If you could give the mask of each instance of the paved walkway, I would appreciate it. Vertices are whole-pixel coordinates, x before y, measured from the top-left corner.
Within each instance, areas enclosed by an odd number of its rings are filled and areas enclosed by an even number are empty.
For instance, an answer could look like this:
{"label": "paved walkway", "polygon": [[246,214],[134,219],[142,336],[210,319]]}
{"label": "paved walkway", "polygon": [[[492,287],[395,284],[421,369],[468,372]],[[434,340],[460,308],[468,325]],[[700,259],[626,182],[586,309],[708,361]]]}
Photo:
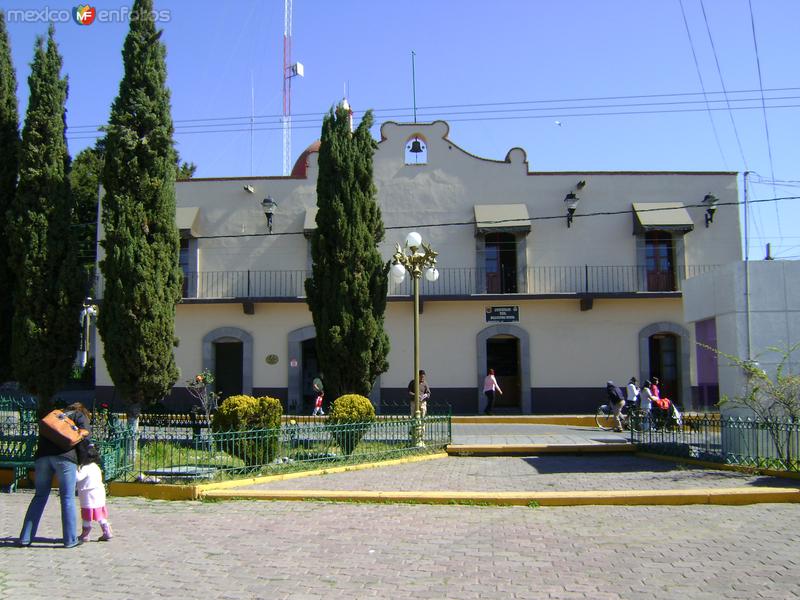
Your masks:
{"label": "paved walkway", "polygon": [[747,487],[800,487],[800,481],[680,465],[675,463],[629,455],[547,455],[532,457],[453,457],[374,468],[276,481],[240,488],[254,490],[296,490],[467,491],[497,492],[605,490],[651,490]]}
{"label": "paved walkway", "polygon": [[[792,504],[733,506],[624,507],[612,506],[549,508],[286,502],[236,502],[214,503],[153,501],[134,498],[111,498],[109,508],[116,535],[110,543],[92,542],[67,551],[45,540],[61,533],[56,498],[52,498],[40,528],[41,538],[29,549],[13,549],[11,537],[0,538],[0,598],[7,600],[42,600],[54,598],[89,598],[102,600],[202,598],[212,600],[289,599],[520,599],[584,600],[649,599],[797,599],[800,588],[800,506]],[[0,536],[16,535],[30,492],[0,496]]]}
{"label": "paved walkway", "polygon": [[575,444],[597,444],[620,443],[626,442],[629,438],[625,433],[607,432],[594,427],[584,427],[557,425],[529,424],[467,424],[453,423],[452,428],[452,444],[507,444],[511,445],[528,444],[554,444],[558,445]]}
{"label": "paved walkway", "polygon": [[[108,504],[116,536],[110,543],[92,542],[68,551],[59,546],[60,525],[57,498],[51,497],[33,547],[22,549],[12,547],[32,492],[0,495],[0,598],[10,600],[82,597],[102,600],[203,598],[211,600],[263,599],[449,599],[498,598],[572,600],[664,599],[800,599],[800,504],[552,507],[308,502],[173,502],[111,497]],[[511,458],[449,458],[266,484],[270,486],[327,486],[331,488],[482,489],[621,489],[792,485],[789,481],[683,466],[626,454]],[[453,426],[454,443],[483,443],[503,439],[515,444],[571,439],[578,443],[612,444],[621,435],[580,428],[533,429],[514,426]]]}

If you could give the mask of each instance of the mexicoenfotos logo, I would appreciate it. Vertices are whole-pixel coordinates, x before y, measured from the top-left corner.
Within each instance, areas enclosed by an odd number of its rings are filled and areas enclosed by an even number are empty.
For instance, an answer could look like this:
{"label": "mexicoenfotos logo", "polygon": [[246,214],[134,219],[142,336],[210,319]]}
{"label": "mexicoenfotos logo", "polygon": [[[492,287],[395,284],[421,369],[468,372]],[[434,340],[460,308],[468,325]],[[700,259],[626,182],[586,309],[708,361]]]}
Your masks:
{"label": "mexicoenfotos logo", "polygon": [[96,18],[97,12],[95,8],[88,5],[80,5],[73,8],[72,12],[74,21],[78,24],[87,26],[92,24]]}
{"label": "mexicoenfotos logo", "polygon": [[112,9],[97,8],[88,4],[80,4],[69,10],[46,6],[35,9],[5,9],[6,23],[63,23],[71,21],[82,26],[87,26],[96,22],[101,23],[119,23],[132,21],[143,18],[151,18],[157,22],[170,22],[172,16],[170,10],[154,10],[144,13],[134,11],[128,6]]}

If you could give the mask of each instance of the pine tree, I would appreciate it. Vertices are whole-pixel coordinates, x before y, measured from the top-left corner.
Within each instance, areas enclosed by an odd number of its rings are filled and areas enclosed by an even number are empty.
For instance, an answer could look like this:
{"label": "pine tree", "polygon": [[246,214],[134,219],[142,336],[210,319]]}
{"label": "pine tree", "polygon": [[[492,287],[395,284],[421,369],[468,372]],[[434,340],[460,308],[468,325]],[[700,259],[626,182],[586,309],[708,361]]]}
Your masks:
{"label": "pine tree", "polygon": [[7,219],[6,214],[12,204],[16,189],[18,172],[19,134],[18,108],[16,95],[17,87],[16,77],[11,58],[10,46],[5,23],[5,14],[0,10],[0,290],[5,290],[0,295],[0,383],[12,377],[11,360],[11,325],[13,313],[13,295],[14,281],[9,267],[10,249],[5,231]]}
{"label": "pine tree", "polygon": [[30,93],[21,142],[17,192],[9,216],[8,236],[12,257],[11,264],[16,276],[12,330],[12,362],[16,378],[30,392],[39,395],[41,409],[47,409],[55,392],[66,382],[74,362],[80,334],[79,321],[81,290],[71,225],[72,205],[69,181],[69,161],[65,133],[65,106],[67,95],[67,80],[60,75],[62,62],[54,38],[54,29],[51,25],[46,46],[42,38],[37,39],[29,82]]}
{"label": "pine tree", "polygon": [[311,241],[313,276],[306,281],[307,302],[312,313],[316,332],[316,346],[318,359],[324,375],[325,387],[332,399],[349,392],[368,396],[376,378],[388,368],[389,341],[383,327],[386,302],[388,265],[384,263],[377,248],[385,233],[373,181],[372,162],[376,144],[369,132],[373,116],[369,110],[355,131],[351,131],[349,109],[340,105],[324,118],[322,129],[317,187],[317,227]]}
{"label": "pine tree", "polygon": [[166,50],[155,27],[152,0],[136,0],[131,13],[138,18],[132,19],[123,50],[124,74],[111,113],[105,144],[105,161],[102,178],[104,191],[101,214],[105,238],[101,243],[106,255],[100,264],[104,282],[102,305],[98,317],[98,327],[104,343],[104,359],[119,395],[128,403],[128,418],[135,421],[144,405],[160,400],[168,393],[179,376],[172,351],[177,344],[174,331],[175,307],[181,296],[182,274],[179,265],[179,238],[175,220],[175,187],[176,166],[169,92],[166,86]]}

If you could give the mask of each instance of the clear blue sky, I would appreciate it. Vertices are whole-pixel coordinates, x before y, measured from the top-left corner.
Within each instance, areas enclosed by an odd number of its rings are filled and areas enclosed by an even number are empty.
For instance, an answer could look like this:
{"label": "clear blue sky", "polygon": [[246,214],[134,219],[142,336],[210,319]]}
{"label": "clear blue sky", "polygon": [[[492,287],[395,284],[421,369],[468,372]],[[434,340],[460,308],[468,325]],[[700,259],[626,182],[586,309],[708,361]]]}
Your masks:
{"label": "clear blue sky", "polygon": [[[532,171],[699,170],[753,171],[750,200],[800,195],[800,166],[797,147],[800,128],[800,3],[796,0],[494,0],[436,0],[414,3],[391,0],[293,0],[293,59],[305,65],[305,77],[292,80],[292,160],[319,135],[322,114],[343,97],[345,85],[356,116],[372,107],[378,120],[412,121],[412,49],[416,54],[416,100],[418,121],[449,120],[451,139],[470,153],[501,160],[512,146],[525,148]],[[199,177],[282,174],[282,78],[284,10],[283,0],[155,1],[162,14],[177,145],[182,158],[197,164]],[[96,127],[106,122],[122,73],[121,50],[128,22],[99,22],[83,27],[70,20],[56,23],[56,36],[70,83],[67,120],[71,154],[95,142]],[[800,259],[800,199],[751,205],[750,258],[763,258],[767,241],[776,257]],[[12,10],[69,11],[78,2],[4,0],[23,116],[28,94],[27,83],[35,36],[46,34],[47,24],[39,17],[10,20]],[[132,2],[111,1],[91,4],[99,11],[131,6]],[[257,117],[251,134],[250,115]]]}

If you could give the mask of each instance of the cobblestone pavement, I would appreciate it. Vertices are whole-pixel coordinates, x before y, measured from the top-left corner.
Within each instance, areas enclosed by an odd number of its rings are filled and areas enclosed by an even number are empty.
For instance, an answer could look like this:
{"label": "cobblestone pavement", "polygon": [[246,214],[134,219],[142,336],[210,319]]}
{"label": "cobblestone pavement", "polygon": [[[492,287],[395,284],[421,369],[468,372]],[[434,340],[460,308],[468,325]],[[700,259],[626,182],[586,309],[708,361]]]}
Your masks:
{"label": "cobblestone pavement", "polygon": [[0,597],[8,600],[64,598],[121,599],[335,599],[339,598],[436,599],[506,598],[557,599],[797,599],[800,588],[800,506],[788,504],[733,506],[622,507],[612,506],[548,508],[281,502],[236,502],[214,503],[151,501],[134,498],[110,498],[109,508],[116,535],[110,543],[91,542],[69,551],[44,540],[61,534],[56,497],[50,498],[35,546],[23,549],[11,547],[31,493],[26,491],[0,496]]}
{"label": "cobblestone pavement", "polygon": [[765,486],[782,487],[800,487],[800,481],[680,465],[676,463],[624,454],[592,455],[544,455],[533,457],[451,457],[363,470],[312,476],[260,484],[239,488],[253,490],[355,490],[388,491],[461,491],[503,492],[601,490],[647,490]]}
{"label": "cobblestone pavement", "polygon": [[629,439],[629,434],[610,431],[603,431],[595,427],[587,427],[556,425],[528,424],[476,424],[452,423],[452,444],[540,444],[601,444],[625,442]]}

